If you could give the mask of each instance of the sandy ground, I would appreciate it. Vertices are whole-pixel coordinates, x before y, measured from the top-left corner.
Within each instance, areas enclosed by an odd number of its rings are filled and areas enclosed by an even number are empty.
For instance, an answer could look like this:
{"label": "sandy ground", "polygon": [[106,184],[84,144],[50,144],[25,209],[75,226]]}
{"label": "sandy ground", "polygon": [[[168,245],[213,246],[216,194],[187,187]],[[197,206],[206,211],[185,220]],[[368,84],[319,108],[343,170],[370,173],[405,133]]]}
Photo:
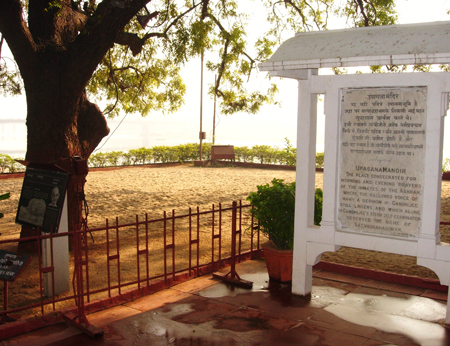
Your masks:
{"label": "sandy ground", "polygon": [[[233,167],[196,167],[185,165],[169,167],[147,168],[139,167],[92,171],[88,176],[85,190],[90,211],[88,220],[90,229],[105,226],[105,219],[114,220],[116,216],[120,217],[120,223],[135,221],[137,214],[142,221],[145,213],[151,218],[161,217],[164,211],[170,212],[174,209],[178,215],[187,212],[188,208],[199,206],[201,210],[209,210],[214,203],[216,207],[220,203],[229,207],[234,200],[246,203],[245,199],[251,191],[255,191],[257,185],[269,183],[273,178],[283,179],[288,182],[295,180],[295,171],[252,169]],[[350,265],[430,278],[437,278],[434,273],[427,269],[416,265],[416,258],[356,249],[344,248],[335,253],[325,253],[321,259]],[[0,240],[19,237],[20,227],[14,223],[22,182],[21,178],[0,180],[0,193],[11,192],[11,198],[0,202],[0,207],[5,216],[0,222]],[[23,273],[13,290],[15,298],[24,297],[37,289],[37,284],[30,284],[25,278],[30,269]],[[442,189],[441,221],[450,221],[450,183],[443,181]],[[94,254],[90,259],[95,263],[99,263],[99,267],[92,267],[92,281],[105,270],[100,264],[106,262],[100,257],[96,258]],[[100,254],[105,252],[101,236],[96,236],[96,241],[91,250]],[[442,241],[449,242],[450,226],[441,226]],[[316,173],[316,187],[323,187],[323,173]],[[161,234],[159,229],[152,232],[153,243],[160,241]],[[177,240],[178,246],[184,246],[186,239]],[[1,245],[0,248],[14,250]],[[121,269],[126,274],[126,266]],[[126,237],[128,231],[123,231]]]}

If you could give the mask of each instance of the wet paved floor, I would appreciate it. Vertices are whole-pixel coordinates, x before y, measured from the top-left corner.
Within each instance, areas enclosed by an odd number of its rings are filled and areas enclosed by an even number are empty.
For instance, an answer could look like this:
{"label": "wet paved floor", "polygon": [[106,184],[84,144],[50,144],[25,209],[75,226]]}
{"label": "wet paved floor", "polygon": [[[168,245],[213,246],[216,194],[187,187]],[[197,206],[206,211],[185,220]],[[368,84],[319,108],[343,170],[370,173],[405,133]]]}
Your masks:
{"label": "wet paved floor", "polygon": [[88,321],[105,332],[103,337],[93,339],[73,327],[62,323],[2,342],[0,346],[19,345],[33,346],[46,345],[81,345],[85,346],[94,345],[261,345],[279,346],[286,345],[362,345],[366,346],[391,345],[412,345],[437,346],[450,345],[450,329],[443,325],[446,308],[446,293],[348,276],[319,270],[314,273],[313,290],[310,299],[292,295],[290,285],[282,285],[268,280],[264,261],[248,261],[237,266],[237,271],[242,278],[253,282],[253,290],[232,287],[209,276],[200,277],[135,301],[89,315]]}

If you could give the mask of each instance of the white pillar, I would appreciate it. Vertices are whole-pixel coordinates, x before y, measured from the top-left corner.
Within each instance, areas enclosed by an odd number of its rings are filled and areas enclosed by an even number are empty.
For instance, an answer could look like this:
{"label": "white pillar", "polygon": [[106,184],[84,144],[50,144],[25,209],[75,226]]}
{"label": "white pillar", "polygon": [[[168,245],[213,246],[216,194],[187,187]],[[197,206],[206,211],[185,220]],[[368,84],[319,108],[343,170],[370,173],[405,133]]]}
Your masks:
{"label": "white pillar", "polygon": [[311,95],[311,84],[312,76],[317,74],[317,69],[308,69],[308,78],[305,80],[299,80],[299,85],[297,135],[297,154],[296,187],[295,219],[294,236],[293,270],[292,285],[292,293],[302,295],[306,295],[310,293],[312,288],[312,266],[307,264],[307,248],[308,232],[307,227],[313,225],[314,221],[315,168],[316,147],[317,105],[317,95]]}
{"label": "white pillar", "polygon": [[[54,295],[71,290],[70,289],[69,253],[69,247],[68,236],[64,236],[62,237],[57,237],[53,238],[53,257],[55,288]],[[47,267],[51,266],[51,243],[49,238],[42,241],[42,252],[43,266]],[[67,194],[64,200],[59,229],[58,227],[58,232],[63,233],[68,232]],[[44,295],[48,297],[52,296],[52,274],[47,272],[44,276]]]}

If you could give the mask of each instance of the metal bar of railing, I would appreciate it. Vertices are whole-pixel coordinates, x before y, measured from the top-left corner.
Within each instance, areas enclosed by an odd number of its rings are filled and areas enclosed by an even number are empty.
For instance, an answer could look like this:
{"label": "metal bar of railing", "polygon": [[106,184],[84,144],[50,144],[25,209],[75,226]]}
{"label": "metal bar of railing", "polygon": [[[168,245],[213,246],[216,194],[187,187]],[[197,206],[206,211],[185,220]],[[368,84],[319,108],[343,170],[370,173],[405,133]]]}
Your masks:
{"label": "metal bar of railing", "polygon": [[[85,243],[84,250],[84,259],[81,258],[81,264],[83,269],[83,265],[84,266],[86,273],[86,294],[87,302],[90,303],[90,286],[89,271],[89,267],[88,262],[89,264],[88,243],[88,239],[87,234],[88,232],[87,227],[83,227],[82,232],[82,237],[80,240],[80,246],[82,245],[81,240],[84,240],[84,245]],[[92,234],[91,232],[91,236],[92,238]]]}
{"label": "metal bar of railing", "polygon": [[164,279],[166,284],[167,282],[167,226],[166,211],[164,211],[163,226],[163,231],[164,245],[163,243],[164,249]]}
{"label": "metal bar of railing", "polygon": [[239,222],[239,229],[237,232],[237,233],[239,236],[238,245],[239,243],[238,250],[238,254],[237,258],[239,264],[241,260],[241,255],[242,237],[242,203],[240,200],[239,204],[239,208],[238,206],[239,212],[238,216]]}
{"label": "metal bar of railing", "polygon": [[188,260],[189,276],[193,275],[192,274],[192,210],[190,206],[189,211],[189,225],[188,229],[189,235],[189,243]]}
{"label": "metal bar of railing", "polygon": [[117,267],[118,279],[118,283],[119,289],[118,287],[119,294],[120,296],[121,292],[121,279],[120,260],[120,245],[119,220],[117,216],[116,219],[116,251]]}
{"label": "metal bar of railing", "polygon": [[175,281],[175,269],[176,271],[175,262],[175,211],[173,208],[172,213],[172,280]]}
{"label": "metal bar of railing", "polygon": [[51,271],[51,275],[52,295],[52,301],[53,311],[57,310],[56,309],[55,304],[55,273],[54,260],[53,241],[53,232],[50,232],[50,261],[52,270]]}
{"label": "metal bar of railing", "polygon": [[140,289],[140,259],[139,240],[139,229],[138,222],[139,224],[138,215],[136,215],[135,234],[136,232],[136,263],[137,275],[138,289]]}
{"label": "metal bar of railing", "polygon": [[149,246],[148,248],[149,240],[149,236],[148,231],[149,233],[148,226],[148,215],[146,212],[145,217],[146,222],[145,225],[145,240],[146,238],[145,245],[145,249],[146,267],[146,272],[147,288],[150,284],[149,275]]}
{"label": "metal bar of railing", "polygon": [[199,208],[197,205],[197,221],[198,219],[197,226],[197,231],[195,243],[196,243],[196,271],[198,277],[199,264],[200,250],[199,246],[200,242],[200,215]]}
{"label": "metal bar of railing", "polygon": [[219,243],[219,269],[222,265],[222,211],[223,211],[221,202],[220,204],[219,202],[219,237],[218,235]]}
{"label": "metal bar of railing", "polygon": [[108,297],[111,298],[111,276],[110,259],[111,261],[110,254],[110,250],[109,231],[109,223],[107,218],[106,221],[106,243],[107,259],[106,264],[107,262],[107,280],[108,286],[107,284],[108,292]]}
{"label": "metal bar of railing", "polygon": [[41,302],[40,300],[41,313],[44,314],[44,306],[43,302],[44,300],[43,275],[43,270],[41,246],[41,233],[39,227],[37,230],[37,233],[38,231],[37,238],[38,257],[39,275],[40,292]]}

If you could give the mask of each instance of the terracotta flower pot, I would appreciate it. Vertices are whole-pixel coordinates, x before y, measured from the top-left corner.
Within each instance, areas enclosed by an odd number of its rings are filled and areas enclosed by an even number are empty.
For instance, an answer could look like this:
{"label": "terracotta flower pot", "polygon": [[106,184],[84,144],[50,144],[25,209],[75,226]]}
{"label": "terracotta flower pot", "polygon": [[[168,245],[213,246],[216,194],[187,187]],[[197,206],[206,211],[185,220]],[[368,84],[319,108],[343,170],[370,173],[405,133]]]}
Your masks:
{"label": "terracotta flower pot", "polygon": [[262,244],[263,249],[267,268],[270,279],[273,279],[282,283],[288,283],[292,281],[292,274],[293,252],[292,250],[279,250],[273,246],[273,243],[269,242]]}

